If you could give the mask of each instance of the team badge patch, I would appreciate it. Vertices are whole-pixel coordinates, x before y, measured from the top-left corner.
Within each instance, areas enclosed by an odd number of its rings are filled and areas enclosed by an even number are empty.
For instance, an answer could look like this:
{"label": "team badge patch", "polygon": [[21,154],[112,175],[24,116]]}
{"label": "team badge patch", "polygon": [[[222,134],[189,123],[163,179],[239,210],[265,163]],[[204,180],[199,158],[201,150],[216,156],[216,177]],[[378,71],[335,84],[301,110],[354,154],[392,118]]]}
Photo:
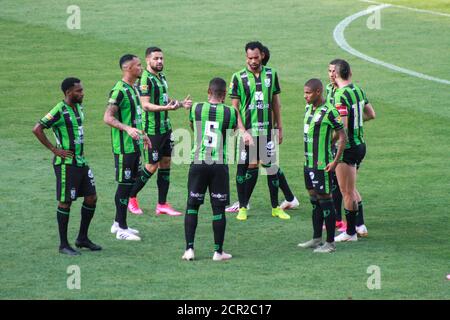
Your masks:
{"label": "team badge patch", "polygon": [[157,149],[156,151],[155,149],[152,153],[152,157],[153,161],[157,161],[159,156]]}
{"label": "team badge patch", "polygon": [[271,83],[271,82],[270,78],[266,78],[265,81],[265,85],[266,87],[270,87]]}
{"label": "team badge patch", "polygon": [[76,189],[74,188],[72,188],[70,192],[70,195],[72,200],[76,199]]}
{"label": "team badge patch", "polygon": [[129,180],[131,177],[131,172],[130,168],[126,168],[124,172],[125,178],[127,180]]}

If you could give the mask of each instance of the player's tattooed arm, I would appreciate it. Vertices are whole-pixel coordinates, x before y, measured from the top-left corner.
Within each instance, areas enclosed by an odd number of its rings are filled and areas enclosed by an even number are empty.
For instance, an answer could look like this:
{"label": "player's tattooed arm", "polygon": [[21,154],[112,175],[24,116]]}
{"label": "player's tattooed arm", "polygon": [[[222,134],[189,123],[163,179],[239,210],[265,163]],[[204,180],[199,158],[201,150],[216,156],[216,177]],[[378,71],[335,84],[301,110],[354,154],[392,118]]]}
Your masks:
{"label": "player's tattooed arm", "polygon": [[376,115],[375,116],[375,112],[371,104],[369,103],[365,105],[363,111],[363,121],[367,121],[375,119]]}
{"label": "player's tattooed arm", "polygon": [[251,135],[246,131],[241,118],[240,113],[239,107],[240,103],[239,99],[236,99],[232,98],[232,106],[235,108],[237,116],[237,127],[241,134],[242,134],[245,146],[246,145],[254,145],[253,139]]}
{"label": "player's tattooed arm", "polygon": [[110,126],[126,132],[131,138],[135,140],[139,140],[143,134],[142,130],[137,129],[122,123],[117,119],[115,115],[116,115],[119,109],[119,107],[118,106],[113,104],[109,104],[106,109],[104,116],[104,122],[108,125]]}
{"label": "player's tattooed arm", "polygon": [[279,144],[282,144],[283,138],[282,122],[281,117],[281,103],[280,99],[279,94],[275,94],[273,97],[273,107],[274,123],[274,127],[278,130],[278,134]]}
{"label": "player's tattooed arm", "polygon": [[67,150],[56,148],[48,139],[44,131],[44,126],[41,125],[43,124],[37,123],[33,129],[32,131],[33,133],[41,143],[55,155],[64,159],[67,158],[71,158],[73,157],[73,153],[71,150]]}
{"label": "player's tattooed arm", "polygon": [[336,130],[335,133],[338,137],[338,141],[339,141],[338,145],[338,149],[336,153],[336,155],[333,161],[328,164],[325,169],[326,172],[333,171],[334,171],[344,151],[346,145],[347,139],[347,135],[344,129],[342,128],[343,129]]}

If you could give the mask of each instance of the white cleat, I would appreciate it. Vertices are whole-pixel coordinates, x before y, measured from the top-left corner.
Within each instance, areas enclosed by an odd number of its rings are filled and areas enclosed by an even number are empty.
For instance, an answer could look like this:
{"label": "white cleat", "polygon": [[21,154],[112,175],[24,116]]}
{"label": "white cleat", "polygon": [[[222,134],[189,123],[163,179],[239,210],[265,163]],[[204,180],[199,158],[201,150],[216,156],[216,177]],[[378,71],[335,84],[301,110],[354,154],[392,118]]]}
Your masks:
{"label": "white cleat", "polygon": [[361,226],[356,226],[356,231],[358,235],[358,236],[363,237],[367,237],[368,235],[368,231],[365,225],[359,225]]}
{"label": "white cleat", "polygon": [[121,240],[136,241],[140,241],[141,239],[140,237],[129,231],[129,229],[120,229],[120,227],[116,234],[116,239]]}
{"label": "white cleat", "polygon": [[303,248],[310,248],[315,249],[322,245],[322,238],[314,238],[308,241],[303,243],[299,243],[298,246],[298,247]]}
{"label": "white cleat", "polygon": [[232,258],[232,255],[224,252],[221,253],[215,252],[213,258],[214,261],[221,261],[228,260]]}
{"label": "white cleat", "polygon": [[334,242],[332,243],[324,242],[326,243],[322,245],[313,250],[314,253],[331,253],[336,251],[336,247]]}
{"label": "white cleat", "polygon": [[342,232],[342,233],[334,238],[335,242],[351,242],[358,241],[357,234],[356,232],[354,235],[349,235],[345,232]]}
{"label": "white cleat", "polygon": [[299,202],[297,198],[295,196],[293,200],[289,202],[290,201],[285,200],[281,203],[280,208],[284,210],[295,209],[299,207]]}
{"label": "white cleat", "polygon": [[[240,207],[239,203],[238,201],[234,203],[230,206],[225,209],[225,212],[232,213],[237,213],[239,211]],[[250,209],[250,204],[248,204],[247,207],[247,209]]]}
{"label": "white cleat", "polygon": [[182,257],[183,260],[190,261],[194,260],[195,256],[194,251],[193,249],[189,249],[187,250],[186,250]]}
{"label": "white cleat", "polygon": [[[116,222],[114,221],[113,225],[111,227],[111,232],[112,234],[116,234],[120,228],[118,222]],[[128,229],[127,230],[132,233],[136,235],[140,233],[139,232],[137,229],[135,229],[128,227]]]}

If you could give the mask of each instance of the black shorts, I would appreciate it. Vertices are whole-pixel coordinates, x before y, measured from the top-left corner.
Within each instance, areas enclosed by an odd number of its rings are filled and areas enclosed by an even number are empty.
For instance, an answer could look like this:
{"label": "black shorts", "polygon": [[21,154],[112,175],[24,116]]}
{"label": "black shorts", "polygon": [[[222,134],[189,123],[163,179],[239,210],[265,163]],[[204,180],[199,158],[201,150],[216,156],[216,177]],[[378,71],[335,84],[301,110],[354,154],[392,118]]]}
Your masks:
{"label": "black shorts", "polygon": [[89,166],[77,167],[77,166],[61,164],[62,165],[54,165],[54,170],[56,178],[56,193],[57,201],[64,202],[70,202],[75,200],[79,197],[91,196],[96,194],[95,181],[93,173]]}
{"label": "black shorts", "polygon": [[188,204],[193,205],[198,205],[203,204],[207,188],[209,189],[211,204],[214,206],[227,206],[229,203],[229,172],[228,165],[222,164],[204,164],[191,164],[188,177]]}
{"label": "black shorts", "polygon": [[304,175],[305,185],[306,189],[311,190],[315,190],[319,194],[330,194],[333,186],[331,174],[324,170],[320,170],[311,168],[304,167]]}
{"label": "black shorts", "polygon": [[144,151],[145,163],[154,164],[158,163],[162,157],[171,157],[174,144],[173,136],[172,131],[163,134],[157,135],[148,135],[151,141],[152,147]]}
{"label": "black shorts", "polygon": [[116,175],[116,181],[120,183],[130,184],[134,183],[135,179],[136,179],[141,166],[140,159],[140,152],[124,154],[114,154],[115,165]]}
{"label": "black shorts", "polygon": [[344,150],[342,161],[347,164],[351,166],[353,166],[359,168],[360,165],[365,156],[366,152],[366,145],[363,143]]}
{"label": "black shorts", "polygon": [[263,135],[259,136],[253,136],[254,146],[245,146],[241,138],[238,148],[238,163],[243,164],[243,163],[247,164],[261,162],[262,164],[269,165],[276,163],[276,148],[275,144],[272,140],[270,135]]}

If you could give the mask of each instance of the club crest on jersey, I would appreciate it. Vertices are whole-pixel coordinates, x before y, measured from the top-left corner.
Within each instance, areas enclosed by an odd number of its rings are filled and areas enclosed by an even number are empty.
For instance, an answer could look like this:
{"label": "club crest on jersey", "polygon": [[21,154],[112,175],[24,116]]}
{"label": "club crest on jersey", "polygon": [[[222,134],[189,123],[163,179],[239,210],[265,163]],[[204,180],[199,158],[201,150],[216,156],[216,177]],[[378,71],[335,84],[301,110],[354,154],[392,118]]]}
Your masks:
{"label": "club crest on jersey", "polygon": [[268,87],[266,88],[270,87],[271,83],[271,79],[270,78],[266,78],[264,82],[266,87]]}
{"label": "club crest on jersey", "polygon": [[157,161],[159,156],[157,149],[156,151],[155,149],[152,153],[152,157],[153,161]]}
{"label": "club crest on jersey", "polygon": [[125,178],[127,180],[129,180],[131,177],[131,170],[130,168],[126,168],[124,172]]}
{"label": "club crest on jersey", "polygon": [[76,189],[74,188],[72,188],[70,192],[70,195],[72,200],[76,199]]}

